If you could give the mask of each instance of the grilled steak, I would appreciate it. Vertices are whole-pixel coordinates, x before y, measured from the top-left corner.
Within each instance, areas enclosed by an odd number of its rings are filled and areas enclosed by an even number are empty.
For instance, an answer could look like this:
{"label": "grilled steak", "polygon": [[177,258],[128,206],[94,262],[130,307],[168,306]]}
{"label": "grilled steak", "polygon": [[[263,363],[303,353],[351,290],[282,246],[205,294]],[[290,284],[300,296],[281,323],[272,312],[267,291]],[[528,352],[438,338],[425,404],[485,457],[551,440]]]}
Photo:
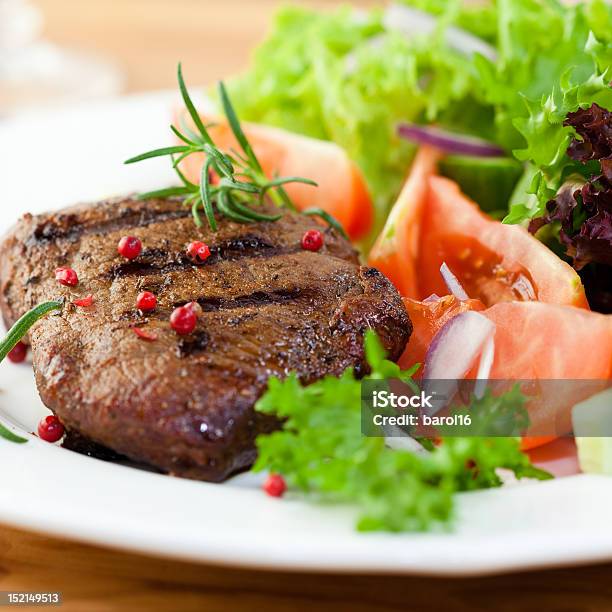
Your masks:
{"label": "grilled steak", "polygon": [[[40,301],[62,297],[66,300],[62,313],[40,320],[30,332],[36,382],[43,402],[71,429],[128,457],[184,477],[219,481],[254,462],[256,434],[274,429],[278,424],[273,418],[255,413],[252,405],[265,389],[268,377],[296,371],[305,383],[350,367],[364,368],[363,333],[369,326],[377,331],[392,359],[400,356],[412,328],[398,293],[377,270],[360,266],[352,246],[332,229],[324,230],[324,247],[316,253],[300,248],[304,231],[321,227],[311,218],[288,212],[275,223],[239,224],[220,217],[218,232],[196,229],[189,210],[178,200],[138,200],[127,198],[66,209],[57,213],[38,216],[25,215],[0,246],[0,306],[7,326]],[[196,300],[204,310],[192,335],[178,336],[168,323],[173,308]],[[127,233],[141,238],[144,251],[130,262],[116,253],[118,240]],[[209,244],[212,255],[201,265],[187,258],[186,245],[197,238]],[[53,274],[59,266],[70,266],[78,272],[79,285],[72,288],[59,285]],[[136,295],[147,289],[159,298],[156,310],[145,315],[135,308]],[[76,307],[71,302],[88,294],[94,294],[94,304],[87,308]],[[132,328],[136,326],[159,337],[151,342],[139,338]]]}

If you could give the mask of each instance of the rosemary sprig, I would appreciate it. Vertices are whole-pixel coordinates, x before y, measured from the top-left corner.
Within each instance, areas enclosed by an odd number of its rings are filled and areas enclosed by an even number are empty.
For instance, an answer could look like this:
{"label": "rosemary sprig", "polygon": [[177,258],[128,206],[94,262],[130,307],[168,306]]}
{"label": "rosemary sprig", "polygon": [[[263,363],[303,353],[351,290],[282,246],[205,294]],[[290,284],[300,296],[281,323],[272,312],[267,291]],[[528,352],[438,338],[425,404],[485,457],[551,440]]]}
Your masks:
{"label": "rosemary sprig", "polygon": [[7,355],[26,334],[33,325],[41,318],[51,312],[62,308],[62,302],[58,301],[47,301],[36,306],[25,314],[14,324],[0,343],[0,363]]}
{"label": "rosemary sprig", "polygon": [[[27,333],[34,323],[47,314],[62,307],[62,302],[58,301],[48,301],[37,306],[21,317],[11,328],[5,337],[0,343],[0,363],[7,355]],[[0,437],[15,443],[26,443],[27,439],[17,436],[0,423]]]}
{"label": "rosemary sprig", "polygon": [[[182,185],[139,194],[141,199],[157,197],[184,196],[184,203],[191,207],[195,223],[199,227],[203,226],[202,213],[213,232],[217,229],[215,209],[222,215],[234,221],[242,223],[278,220],[281,216],[259,212],[253,208],[268,200],[280,207],[296,209],[283,186],[288,183],[301,183],[317,187],[317,182],[298,176],[268,178],[244,132],[223,83],[219,82],[219,95],[226,118],[241,151],[223,152],[214,142],[206,126],[198,114],[183,79],[181,64],[179,63],[177,73],[179,87],[183,101],[197,131],[193,131],[185,126],[171,126],[172,131],[184,144],[152,150],[128,159],[125,163],[129,164],[157,157],[169,156]],[[199,185],[189,181],[181,171],[179,165],[187,156],[204,153],[206,157],[201,171]],[[343,233],[341,226],[326,213],[318,209],[312,209],[308,214],[319,216]],[[211,172],[219,179],[214,185],[211,181]]]}

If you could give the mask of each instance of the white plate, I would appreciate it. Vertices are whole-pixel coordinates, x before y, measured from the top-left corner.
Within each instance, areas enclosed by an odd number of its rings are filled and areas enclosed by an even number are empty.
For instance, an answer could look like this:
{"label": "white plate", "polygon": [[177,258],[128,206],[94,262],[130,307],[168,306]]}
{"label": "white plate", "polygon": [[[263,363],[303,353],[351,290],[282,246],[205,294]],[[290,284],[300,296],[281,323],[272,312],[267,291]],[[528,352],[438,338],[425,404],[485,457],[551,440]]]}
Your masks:
{"label": "white plate", "polygon": [[[432,534],[359,534],[353,530],[354,514],[350,508],[312,506],[290,497],[281,500],[269,498],[259,490],[259,479],[247,474],[220,485],[182,480],[88,458],[30,437],[29,444],[16,445],[0,439],[0,522],[94,543],[187,559],[266,568],[465,575],[612,559],[612,479],[577,476],[544,483],[529,483],[460,496],[454,532]],[[169,109],[175,99],[173,94],[162,93],[79,107],[55,113],[28,115],[0,125],[0,171],[3,201],[0,228],[3,232],[24,211],[37,212],[83,200],[96,200],[109,195],[166,185],[173,178],[164,160],[124,168],[121,162],[131,155],[168,142]],[[29,366],[4,363],[0,364],[0,420],[17,432],[31,432],[46,411],[37,396]]]}

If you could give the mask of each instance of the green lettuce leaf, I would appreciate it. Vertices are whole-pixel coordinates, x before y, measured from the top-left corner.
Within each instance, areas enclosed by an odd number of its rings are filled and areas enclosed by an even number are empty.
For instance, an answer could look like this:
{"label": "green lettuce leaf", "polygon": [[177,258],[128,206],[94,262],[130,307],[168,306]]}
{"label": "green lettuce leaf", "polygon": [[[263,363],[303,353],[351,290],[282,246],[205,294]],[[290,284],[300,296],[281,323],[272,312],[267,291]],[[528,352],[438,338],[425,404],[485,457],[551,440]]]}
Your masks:
{"label": "green lettuce leaf", "polygon": [[497,10],[495,2],[467,2],[460,0],[400,0],[400,4],[412,7],[442,18],[468,32],[490,43],[495,43],[497,38]]}
{"label": "green lettuce leaf", "polygon": [[554,88],[551,94],[542,98],[540,102],[526,101],[529,116],[515,118],[514,124],[526,141],[527,147],[515,151],[516,158],[528,162],[531,175],[531,181],[522,199],[517,198],[504,222],[509,223],[520,223],[543,215],[548,201],[554,198],[564,182],[574,175],[584,176],[589,169],[586,165],[572,160],[567,154],[568,147],[575,134],[574,129],[563,124],[568,114],[580,108],[587,108],[596,103],[607,109],[612,109],[612,89],[609,84],[612,73],[612,69],[607,69],[605,73],[600,73],[595,65],[596,59],[592,57],[594,74],[582,82],[575,83],[570,69],[562,77],[559,86]]}
{"label": "green lettuce leaf", "polygon": [[550,0],[501,0],[497,3],[499,59],[495,63],[482,57],[475,58],[482,100],[494,107],[498,142],[504,147],[514,149],[515,156],[527,165],[525,175],[511,201],[506,223],[520,223],[542,214],[545,204],[556,192],[566,177],[576,170],[577,165],[567,158],[566,150],[574,131],[562,125],[567,113],[596,102],[606,106],[606,101],[612,99],[612,91],[609,87],[612,27],[612,10],[603,0],[597,0],[570,5]]}
{"label": "green lettuce leaf", "polygon": [[[566,3],[555,0],[502,0],[474,3],[457,0],[397,0],[401,3],[430,13],[439,18],[439,27],[429,36],[384,31],[382,10],[358,11],[349,8],[323,13],[290,7],[280,11],[269,36],[256,53],[249,71],[232,81],[230,89],[241,117],[339,143],[362,170],[377,208],[377,221],[374,233],[380,228],[407,172],[415,147],[396,136],[397,122],[438,123],[448,129],[489,139],[501,145],[511,155],[514,150],[527,169],[513,196],[507,222],[523,222],[541,213],[544,200],[555,192],[567,172],[564,148],[573,133],[562,126],[563,114],[595,100],[605,107],[609,94],[604,91],[612,60],[612,10],[605,0]],[[478,54],[468,57],[447,46],[443,29],[450,25],[465,29],[493,45],[498,55],[495,61]]]}
{"label": "green lettuce leaf", "polygon": [[434,36],[408,38],[397,32],[384,32],[380,11],[365,13],[345,9],[324,14],[289,7],[278,14],[271,34],[256,53],[250,70],[229,85],[241,118],[275,125],[311,136],[331,140],[343,147],[362,170],[375,201],[380,226],[407,172],[415,147],[396,136],[396,124],[402,120],[423,122],[437,120],[452,124],[453,128],[482,135],[483,125],[480,119],[486,111],[473,97],[476,74],[467,58],[446,49],[439,33]]}

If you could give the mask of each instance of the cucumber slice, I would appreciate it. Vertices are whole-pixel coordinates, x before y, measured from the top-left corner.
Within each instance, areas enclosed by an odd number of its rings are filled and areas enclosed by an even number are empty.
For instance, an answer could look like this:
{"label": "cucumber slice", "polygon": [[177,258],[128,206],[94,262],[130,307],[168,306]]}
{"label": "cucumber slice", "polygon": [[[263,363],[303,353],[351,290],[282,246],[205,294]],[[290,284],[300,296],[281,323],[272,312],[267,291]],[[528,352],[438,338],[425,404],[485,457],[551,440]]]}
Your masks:
{"label": "cucumber slice", "polygon": [[497,157],[487,158],[455,155],[444,158],[440,164],[440,170],[443,175],[455,181],[460,185],[463,192],[477,203],[483,211],[490,212],[502,210],[507,211],[510,198],[517,183],[523,173],[523,167],[519,162],[511,158],[503,157]]}
{"label": "cucumber slice", "polygon": [[582,471],[588,473],[595,473],[612,475],[612,387],[601,392],[576,405],[573,409],[572,414],[573,427],[577,445],[579,462]]}

